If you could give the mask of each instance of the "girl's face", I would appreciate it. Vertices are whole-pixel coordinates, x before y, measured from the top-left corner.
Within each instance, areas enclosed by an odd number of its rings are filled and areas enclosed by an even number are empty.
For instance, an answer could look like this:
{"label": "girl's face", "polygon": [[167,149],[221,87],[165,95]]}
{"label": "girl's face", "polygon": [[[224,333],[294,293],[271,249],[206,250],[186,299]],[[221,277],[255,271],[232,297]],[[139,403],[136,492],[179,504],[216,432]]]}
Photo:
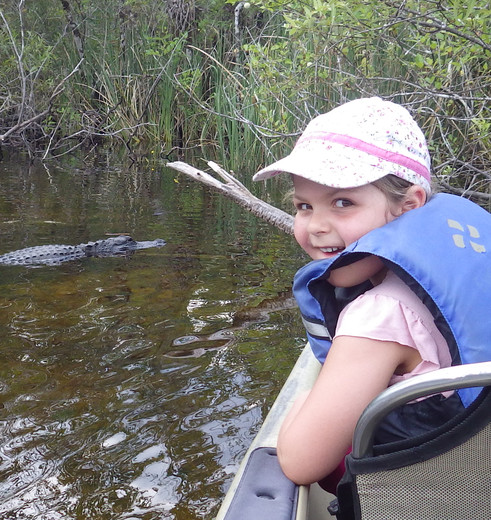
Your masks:
{"label": "girl's face", "polygon": [[[402,208],[389,203],[384,193],[370,183],[361,187],[345,189],[331,188],[294,175],[294,202],[297,212],[295,217],[294,232],[297,242],[312,259],[316,260],[334,257],[350,244],[354,242],[373,229],[380,227],[393,220],[402,213]],[[376,257],[372,256],[333,271],[328,281],[336,286],[348,287],[370,279],[374,280],[379,272],[384,269],[383,263]]]}

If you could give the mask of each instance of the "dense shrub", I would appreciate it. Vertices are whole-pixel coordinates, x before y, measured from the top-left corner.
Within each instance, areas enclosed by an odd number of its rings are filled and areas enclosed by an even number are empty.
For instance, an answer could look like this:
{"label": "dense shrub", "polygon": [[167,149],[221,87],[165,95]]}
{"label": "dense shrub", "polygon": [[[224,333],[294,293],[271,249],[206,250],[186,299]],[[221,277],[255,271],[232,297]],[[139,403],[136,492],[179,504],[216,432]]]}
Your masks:
{"label": "dense shrub", "polygon": [[21,146],[46,159],[82,145],[93,145],[108,139],[120,140],[130,149],[147,142],[166,156],[174,147],[212,146],[226,167],[250,171],[287,152],[309,119],[338,103],[355,97],[378,95],[407,105],[424,128],[433,152],[435,173],[445,189],[478,196],[482,201],[490,200],[490,103],[491,7],[477,0],[409,1],[404,2],[347,0],[256,0],[249,2],[190,0],[105,0],[35,0],[6,0],[0,8],[0,141]]}

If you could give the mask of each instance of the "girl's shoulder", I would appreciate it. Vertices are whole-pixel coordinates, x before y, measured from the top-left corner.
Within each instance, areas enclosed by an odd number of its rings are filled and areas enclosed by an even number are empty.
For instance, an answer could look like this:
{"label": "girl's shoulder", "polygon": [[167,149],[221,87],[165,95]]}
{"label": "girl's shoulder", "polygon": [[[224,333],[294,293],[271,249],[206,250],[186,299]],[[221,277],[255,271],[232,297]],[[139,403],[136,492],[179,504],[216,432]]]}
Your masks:
{"label": "girl's shoulder", "polygon": [[365,296],[369,298],[375,297],[379,295],[394,299],[396,301],[400,302],[418,314],[428,315],[432,316],[430,312],[419,297],[413,292],[407,284],[392,271],[389,270],[384,280],[378,285],[367,291],[361,296]]}
{"label": "girl's shoulder", "polygon": [[422,359],[430,363],[435,367],[449,366],[451,359],[447,343],[438,329],[430,311],[409,287],[393,273],[390,271],[382,283],[361,295],[343,309],[339,318],[336,331],[336,336],[353,336],[364,337],[381,341],[391,341],[417,349],[421,355]]}

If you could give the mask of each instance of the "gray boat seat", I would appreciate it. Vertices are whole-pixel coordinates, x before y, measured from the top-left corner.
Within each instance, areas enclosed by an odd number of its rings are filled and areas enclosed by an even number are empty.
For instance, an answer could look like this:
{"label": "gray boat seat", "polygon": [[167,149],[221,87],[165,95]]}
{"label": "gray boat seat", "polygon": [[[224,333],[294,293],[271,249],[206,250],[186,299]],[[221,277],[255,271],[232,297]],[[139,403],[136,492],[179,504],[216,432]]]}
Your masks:
{"label": "gray boat seat", "polygon": [[[353,439],[353,451],[346,459],[346,472],[337,489],[337,520],[465,520],[491,520],[491,362],[451,367],[412,378],[386,390],[370,404],[358,422]],[[372,443],[375,430],[381,419],[392,410],[418,397],[448,390],[468,387],[484,387],[479,396],[466,410],[439,428],[415,438],[377,446]]]}

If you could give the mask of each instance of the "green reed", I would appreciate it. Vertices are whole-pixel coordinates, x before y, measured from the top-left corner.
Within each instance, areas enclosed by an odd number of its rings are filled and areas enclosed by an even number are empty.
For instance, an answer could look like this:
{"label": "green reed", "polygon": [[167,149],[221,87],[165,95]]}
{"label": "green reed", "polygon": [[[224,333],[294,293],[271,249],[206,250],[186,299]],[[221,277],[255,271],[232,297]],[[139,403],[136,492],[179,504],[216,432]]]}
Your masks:
{"label": "green reed", "polygon": [[278,2],[272,11],[270,2],[259,0],[243,16],[240,37],[234,32],[233,9],[218,0],[196,3],[201,8],[190,18],[178,23],[167,2],[123,2],[117,0],[58,3],[50,0],[39,0],[25,10],[16,10],[15,1],[1,7],[0,48],[0,134],[17,122],[45,113],[43,117],[12,134],[12,143],[47,155],[46,150],[68,150],[77,145],[116,140],[131,149],[151,147],[166,156],[172,151],[181,154],[198,147],[213,148],[213,155],[226,168],[250,172],[288,152],[299,133],[313,116],[354,97],[380,95],[409,106],[425,131],[432,148],[436,173],[447,190],[479,192],[489,195],[490,138],[489,69],[491,9],[474,0],[450,10],[436,5],[431,17],[414,1],[395,9],[390,2],[353,2],[350,10],[338,9],[338,2]]}

